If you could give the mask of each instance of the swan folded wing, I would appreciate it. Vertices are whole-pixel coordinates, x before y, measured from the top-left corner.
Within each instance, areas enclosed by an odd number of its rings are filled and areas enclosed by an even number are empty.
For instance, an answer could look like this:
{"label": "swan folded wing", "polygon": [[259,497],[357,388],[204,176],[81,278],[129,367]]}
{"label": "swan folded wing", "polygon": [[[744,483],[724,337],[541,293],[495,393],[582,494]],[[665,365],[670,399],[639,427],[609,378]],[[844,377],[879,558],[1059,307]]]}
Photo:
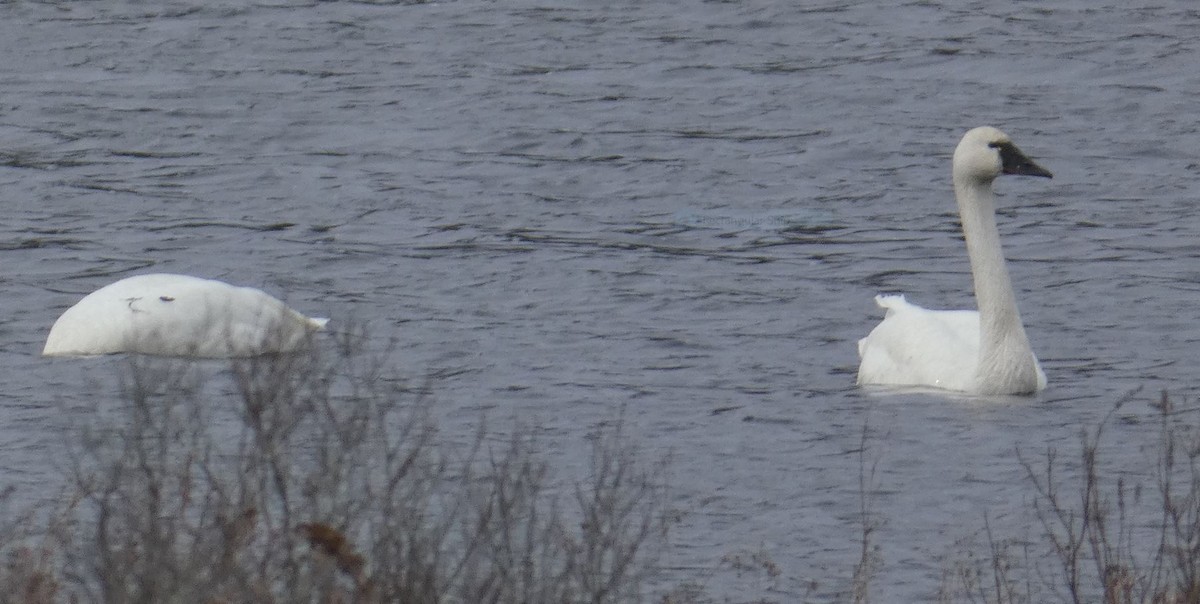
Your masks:
{"label": "swan folded wing", "polygon": [[51,329],[43,353],[47,356],[81,356],[127,352],[167,356],[218,358],[290,351],[304,344],[311,332],[322,328],[328,319],[310,319],[260,290],[182,275],[149,274],[131,277],[97,290],[63,313]]}
{"label": "swan folded wing", "polygon": [[324,324],[313,321],[258,289],[231,286],[223,291],[196,291],[169,304],[160,305],[155,316],[142,315],[147,319],[136,332],[140,339],[131,349],[144,354],[209,358],[242,357],[274,352],[292,351],[304,344],[310,333]]}
{"label": "swan folded wing", "polygon": [[906,386],[927,386],[955,390],[970,390],[975,379],[979,346],[979,314],[974,311],[934,311],[906,302],[902,296],[877,296],[876,303],[887,310],[884,320],[857,344],[861,360],[858,377],[858,384]]}
{"label": "swan folded wing", "polygon": [[[101,313],[94,312],[96,304],[82,307],[76,306],[69,309],[57,319],[48,335],[43,351],[44,356],[78,356],[111,354],[123,351],[129,338],[130,329],[128,324],[106,320]],[[120,306],[112,306],[119,312]]]}

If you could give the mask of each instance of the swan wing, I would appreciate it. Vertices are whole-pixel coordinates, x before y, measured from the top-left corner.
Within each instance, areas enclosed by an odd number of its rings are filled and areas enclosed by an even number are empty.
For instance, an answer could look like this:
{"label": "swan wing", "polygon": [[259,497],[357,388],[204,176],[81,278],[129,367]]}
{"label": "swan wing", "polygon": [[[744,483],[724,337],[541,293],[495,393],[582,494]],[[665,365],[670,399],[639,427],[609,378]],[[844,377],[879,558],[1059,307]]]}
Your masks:
{"label": "swan wing", "polygon": [[887,311],[884,320],[857,344],[861,361],[858,376],[858,384],[905,386],[926,386],[955,390],[970,390],[975,376],[979,353],[979,315],[977,311],[962,310],[950,311],[926,309],[906,301],[903,296],[876,296],[876,303]]}
{"label": "swan wing", "polygon": [[51,329],[42,353],[47,356],[80,356],[130,352],[155,355],[215,358],[252,355],[293,350],[304,342],[308,333],[324,326],[326,319],[309,319],[260,290],[184,275],[150,274],[126,278],[93,292],[62,314]]}

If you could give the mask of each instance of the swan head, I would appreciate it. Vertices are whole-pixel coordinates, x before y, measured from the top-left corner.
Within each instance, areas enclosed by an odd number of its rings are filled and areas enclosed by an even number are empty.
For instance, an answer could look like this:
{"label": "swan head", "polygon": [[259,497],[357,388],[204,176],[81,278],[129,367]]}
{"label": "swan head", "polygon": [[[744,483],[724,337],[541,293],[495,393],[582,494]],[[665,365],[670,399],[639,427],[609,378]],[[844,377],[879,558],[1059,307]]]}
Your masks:
{"label": "swan head", "polygon": [[963,179],[976,182],[989,183],[1002,174],[1037,176],[1050,178],[1053,174],[1040,166],[1018,149],[1007,135],[998,129],[984,126],[972,129],[966,133],[955,150],[953,158],[953,171],[955,180]]}

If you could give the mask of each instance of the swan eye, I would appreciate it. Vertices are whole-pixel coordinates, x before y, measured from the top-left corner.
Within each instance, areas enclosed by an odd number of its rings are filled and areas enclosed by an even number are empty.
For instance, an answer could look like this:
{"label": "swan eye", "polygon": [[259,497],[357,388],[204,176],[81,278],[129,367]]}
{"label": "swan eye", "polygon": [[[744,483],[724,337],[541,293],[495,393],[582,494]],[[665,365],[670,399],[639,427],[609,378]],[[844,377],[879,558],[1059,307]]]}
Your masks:
{"label": "swan eye", "polygon": [[160,296],[159,299],[164,302],[171,302],[175,300],[175,298],[168,296]]}

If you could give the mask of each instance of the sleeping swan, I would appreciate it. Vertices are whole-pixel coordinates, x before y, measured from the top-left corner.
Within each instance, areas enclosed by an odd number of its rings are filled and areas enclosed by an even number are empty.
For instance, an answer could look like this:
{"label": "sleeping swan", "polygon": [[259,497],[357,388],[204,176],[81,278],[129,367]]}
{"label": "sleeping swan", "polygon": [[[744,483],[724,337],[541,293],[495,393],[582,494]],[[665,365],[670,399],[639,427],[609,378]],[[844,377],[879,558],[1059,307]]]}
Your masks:
{"label": "sleeping swan", "polygon": [[259,289],[234,286],[218,281],[173,274],[145,274],[122,279],[88,295],[61,315],[50,330],[43,352],[44,356],[81,356],[128,352],[153,355],[210,358],[226,358],[292,351],[306,343],[310,333],[323,327],[328,320],[307,318]]}
{"label": "sleeping swan", "polygon": [[903,296],[876,296],[877,305],[886,310],[886,317],[858,345],[861,362],[858,374],[858,384],[932,387],[978,394],[1029,394],[1044,388],[1047,380],[1032,350],[1022,324],[996,226],[992,183],[1001,173],[1048,177],[1052,174],[1025,156],[1002,131],[989,127],[979,127],[966,132],[953,155],[953,182],[972,271],[978,311],[933,311],[906,302]]}

